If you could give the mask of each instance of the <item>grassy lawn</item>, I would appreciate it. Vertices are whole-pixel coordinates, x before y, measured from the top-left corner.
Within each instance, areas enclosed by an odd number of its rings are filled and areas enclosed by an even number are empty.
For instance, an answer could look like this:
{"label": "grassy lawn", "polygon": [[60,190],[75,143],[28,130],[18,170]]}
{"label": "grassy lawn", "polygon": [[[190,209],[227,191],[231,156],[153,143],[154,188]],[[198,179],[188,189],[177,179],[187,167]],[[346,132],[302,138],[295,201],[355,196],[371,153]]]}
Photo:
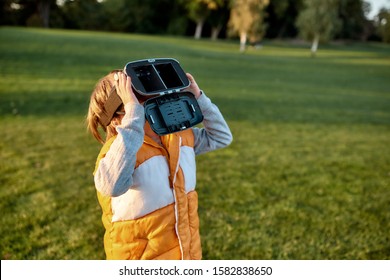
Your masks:
{"label": "grassy lawn", "polygon": [[178,59],[184,69],[194,75],[199,85],[222,111],[233,132],[234,142],[228,148],[198,157],[197,184],[204,259],[390,259],[390,45],[360,44],[321,47],[316,59],[310,58],[309,48],[267,41],[261,49],[249,49],[245,55],[238,52],[238,43],[226,42],[197,41],[188,38],[90,32],[13,28],[0,28],[0,224],[0,259],[104,259],[103,228],[92,175],[100,145],[87,134],[84,120],[88,106],[89,96],[97,80],[111,70],[123,67],[127,61],[153,57],[172,57]]}

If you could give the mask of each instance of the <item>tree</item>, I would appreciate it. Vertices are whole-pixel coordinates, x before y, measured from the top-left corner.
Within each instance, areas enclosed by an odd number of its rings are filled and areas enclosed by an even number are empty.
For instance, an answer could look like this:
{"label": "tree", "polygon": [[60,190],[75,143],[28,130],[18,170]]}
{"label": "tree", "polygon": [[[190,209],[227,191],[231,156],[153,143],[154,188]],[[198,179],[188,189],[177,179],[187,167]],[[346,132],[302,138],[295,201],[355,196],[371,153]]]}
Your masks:
{"label": "tree", "polygon": [[1,25],[22,25],[21,21],[23,8],[19,3],[15,3],[15,1],[7,0],[3,0],[5,1],[0,1],[0,8],[1,6],[0,15],[0,21]]}
{"label": "tree", "polygon": [[64,15],[64,24],[66,28],[79,29],[96,30],[100,30],[105,23],[105,15],[102,11],[102,4],[95,0],[65,0],[63,4],[61,9]]}
{"label": "tree", "polygon": [[56,0],[40,0],[39,2],[38,0],[37,6],[38,12],[42,20],[43,25],[46,29],[47,28],[49,27],[50,15],[51,6],[56,5]]}
{"label": "tree", "polygon": [[265,10],[267,17],[265,18],[265,22],[267,25],[267,31],[265,36],[268,38],[295,38],[297,35],[297,29],[295,25],[296,20],[299,12],[302,8],[303,0],[272,0]]}
{"label": "tree", "polygon": [[248,38],[251,42],[255,43],[257,41],[261,40],[265,32],[265,27],[263,23],[264,19],[264,8],[269,4],[269,0],[233,0],[231,7],[230,19],[228,25],[229,30],[231,35],[238,34],[240,38],[240,50],[241,52],[245,51]]}
{"label": "tree", "polygon": [[217,9],[219,5],[222,5],[223,1],[224,0],[181,0],[187,11],[188,15],[188,17],[192,20],[196,22],[196,28],[194,36],[195,39],[200,39],[205,21],[208,16],[209,16],[211,11]]}
{"label": "tree", "polygon": [[305,0],[305,7],[299,15],[296,23],[302,37],[308,40],[312,40],[312,45],[311,50],[312,56],[315,56],[320,41],[325,42],[330,40],[338,29],[340,25],[340,21],[338,17],[338,0]]}
{"label": "tree", "polygon": [[185,33],[187,26],[187,20],[184,8],[180,5],[178,1],[166,0],[161,0],[157,1],[153,0],[107,0],[102,3],[104,14],[108,15],[106,29],[111,30],[133,32],[139,33],[156,34],[168,33],[181,34]]}
{"label": "tree", "polygon": [[11,1],[5,0],[7,1],[2,1],[2,10],[7,12],[6,19],[2,18],[5,23],[9,23],[6,21],[11,21],[12,23],[20,25],[31,25],[42,26],[48,28],[50,21],[50,12],[52,8],[56,7],[56,0],[17,0]]}
{"label": "tree", "polygon": [[340,25],[340,29],[336,36],[336,37],[344,39],[354,39],[365,40],[365,28],[367,24],[367,21],[365,13],[367,12],[367,3],[362,0],[339,0],[339,7],[338,12],[341,24]]}
{"label": "tree", "polygon": [[229,0],[219,0],[217,9],[211,10],[210,14],[207,20],[207,21],[211,26],[211,38],[212,40],[216,40],[218,38],[219,34],[224,26],[225,26],[229,18],[229,12],[230,14],[229,5]]}
{"label": "tree", "polygon": [[382,7],[377,16],[378,20],[378,24],[379,32],[382,38],[383,42],[390,43],[390,9],[383,8]]}

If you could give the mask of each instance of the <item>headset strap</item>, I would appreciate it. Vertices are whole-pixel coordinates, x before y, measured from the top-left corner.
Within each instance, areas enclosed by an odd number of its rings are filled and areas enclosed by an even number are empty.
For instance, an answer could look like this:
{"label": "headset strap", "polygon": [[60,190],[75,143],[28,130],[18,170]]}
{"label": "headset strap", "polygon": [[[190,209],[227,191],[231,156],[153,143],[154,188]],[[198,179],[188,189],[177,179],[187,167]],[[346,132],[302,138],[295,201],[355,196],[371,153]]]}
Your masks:
{"label": "headset strap", "polygon": [[113,86],[107,99],[104,106],[104,109],[101,116],[100,117],[100,123],[105,126],[108,126],[112,119],[115,113],[122,103],[122,101],[116,91],[116,87],[114,86]]}

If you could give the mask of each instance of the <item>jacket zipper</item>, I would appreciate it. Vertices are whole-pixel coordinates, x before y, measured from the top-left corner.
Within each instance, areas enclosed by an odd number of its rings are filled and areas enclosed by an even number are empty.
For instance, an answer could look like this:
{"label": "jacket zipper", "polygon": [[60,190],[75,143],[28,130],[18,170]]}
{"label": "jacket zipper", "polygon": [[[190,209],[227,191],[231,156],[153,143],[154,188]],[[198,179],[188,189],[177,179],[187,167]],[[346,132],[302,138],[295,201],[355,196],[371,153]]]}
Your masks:
{"label": "jacket zipper", "polygon": [[[174,185],[176,180],[176,176],[179,168],[180,158],[180,148],[182,143],[182,139],[180,135],[179,138],[178,153],[178,159],[176,165],[175,172],[174,176],[172,180],[172,189],[174,197],[175,202],[174,206],[175,212],[175,220],[176,218],[175,226],[175,230],[179,243],[181,255],[181,259],[183,260],[184,259],[184,255],[182,243],[180,237],[178,228],[179,222],[179,209],[178,211],[176,192],[175,193]],[[167,158],[168,164],[170,163],[170,159],[169,152],[162,146],[158,145],[154,142],[144,141],[146,143],[160,149],[163,153],[166,158]]]}
{"label": "jacket zipper", "polygon": [[176,180],[176,176],[179,168],[180,154],[180,149],[182,141],[182,138],[179,136],[178,160],[177,161],[174,177],[172,183],[173,191],[175,202],[175,215],[176,219],[175,228],[176,233],[179,243],[181,253],[181,257],[182,261],[184,259],[184,255],[182,243],[180,237],[178,228],[179,222],[179,212],[177,204],[176,191],[175,193],[174,185]]}

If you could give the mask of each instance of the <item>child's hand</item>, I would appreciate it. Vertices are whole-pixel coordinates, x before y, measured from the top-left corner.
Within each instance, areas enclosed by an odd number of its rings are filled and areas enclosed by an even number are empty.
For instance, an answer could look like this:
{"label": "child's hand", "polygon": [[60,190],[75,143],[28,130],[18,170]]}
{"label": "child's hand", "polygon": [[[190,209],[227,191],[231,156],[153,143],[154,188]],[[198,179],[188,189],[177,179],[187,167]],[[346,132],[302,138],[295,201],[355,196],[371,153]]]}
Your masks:
{"label": "child's hand", "polygon": [[191,74],[187,73],[186,74],[190,82],[190,86],[189,87],[185,89],[194,94],[195,98],[198,99],[200,97],[201,93],[200,89],[196,82],[194,78]]}
{"label": "child's hand", "polygon": [[117,92],[117,93],[120,97],[124,105],[125,104],[129,103],[134,104],[139,104],[139,102],[134,93],[132,89],[131,82],[131,78],[122,72],[119,72],[114,74],[115,85]]}

